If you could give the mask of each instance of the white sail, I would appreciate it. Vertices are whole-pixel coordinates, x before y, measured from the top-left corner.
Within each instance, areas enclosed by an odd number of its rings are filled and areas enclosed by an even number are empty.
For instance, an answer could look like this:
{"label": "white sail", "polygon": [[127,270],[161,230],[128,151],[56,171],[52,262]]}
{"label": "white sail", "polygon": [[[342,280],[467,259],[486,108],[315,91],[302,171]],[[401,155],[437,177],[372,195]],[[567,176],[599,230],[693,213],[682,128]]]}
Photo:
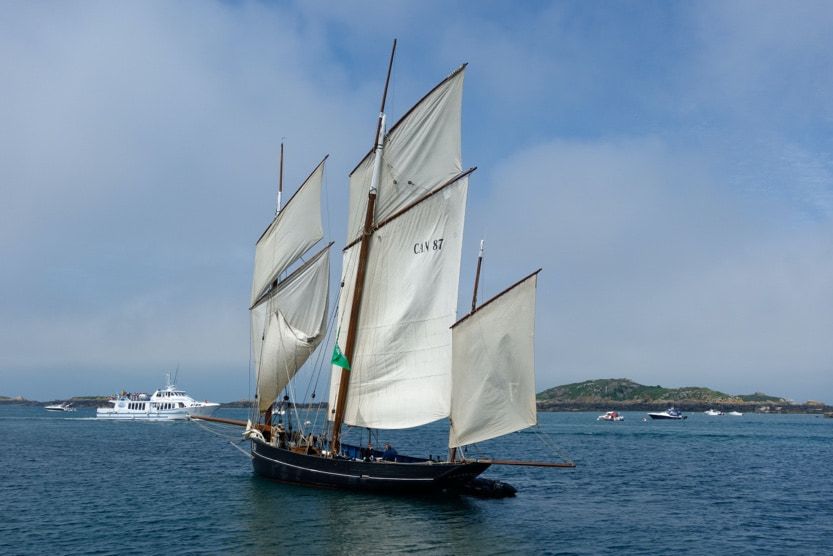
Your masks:
{"label": "white sail", "polygon": [[469,445],[504,435],[536,424],[536,412],[533,345],[537,272],[485,304],[472,314],[458,322],[453,329],[453,346],[450,447]]}
{"label": "white sail", "polygon": [[[387,429],[412,427],[446,417],[449,413],[451,377],[451,326],[455,320],[461,249],[468,178],[464,175],[452,184],[419,203],[378,229],[370,239],[367,274],[357,327],[357,340],[352,358],[344,422],[356,426]],[[358,243],[346,251],[344,257],[344,286],[339,304],[341,329],[338,340],[340,347],[345,347],[356,256],[360,247]],[[330,407],[334,409],[341,373],[341,367],[333,367],[330,392]]]}
{"label": "white sail", "polygon": [[322,161],[272,222],[258,241],[256,247],[254,271],[250,304],[253,305],[265,292],[271,282],[323,237],[323,231],[320,212],[324,165]]}
{"label": "white sail", "polygon": [[[380,222],[461,173],[461,108],[464,71],[464,65],[442,82],[411,109],[385,136],[381,170],[381,179],[378,186],[376,206],[376,222]],[[372,151],[359,164],[350,176],[350,197],[347,241],[351,242],[359,236],[363,223],[374,158]]]}
{"label": "white sail", "polygon": [[325,336],[329,285],[329,245],[280,284],[278,288],[251,310],[253,358],[255,362],[258,406],[262,412],[267,409],[304,363]]}

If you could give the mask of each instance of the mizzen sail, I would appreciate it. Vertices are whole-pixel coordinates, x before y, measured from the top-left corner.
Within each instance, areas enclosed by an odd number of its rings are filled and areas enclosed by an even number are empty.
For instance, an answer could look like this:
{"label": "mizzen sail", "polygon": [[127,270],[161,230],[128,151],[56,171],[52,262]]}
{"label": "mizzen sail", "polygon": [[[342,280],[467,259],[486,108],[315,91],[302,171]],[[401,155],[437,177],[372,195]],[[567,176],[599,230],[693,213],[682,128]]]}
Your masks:
{"label": "mizzen sail", "polygon": [[481,306],[475,311],[455,324],[452,330],[453,339],[450,447],[464,446],[494,438],[535,425],[537,421],[535,393],[533,340],[535,315],[536,272]]}

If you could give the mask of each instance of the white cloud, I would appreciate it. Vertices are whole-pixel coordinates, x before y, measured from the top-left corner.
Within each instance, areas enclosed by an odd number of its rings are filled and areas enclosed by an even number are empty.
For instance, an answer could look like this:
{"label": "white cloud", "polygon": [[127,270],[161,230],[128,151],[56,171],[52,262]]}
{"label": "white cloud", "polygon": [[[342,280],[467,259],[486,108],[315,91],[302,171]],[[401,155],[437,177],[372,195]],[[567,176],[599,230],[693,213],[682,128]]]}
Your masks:
{"label": "white cloud", "polygon": [[[11,26],[7,18],[0,34],[0,71],[4,76],[4,102],[0,104],[2,202],[0,206],[0,287],[9,294],[0,301],[2,373],[13,375],[21,369],[72,367],[80,374],[101,372],[109,367],[157,369],[181,361],[187,367],[245,367],[248,349],[245,303],[254,241],[273,214],[280,136],[287,136],[287,188],[290,193],[328,150],[333,151],[328,175],[340,177],[364,149],[351,139],[361,120],[355,105],[361,93],[345,84],[343,68],[330,62],[320,39],[298,28],[295,14],[252,3],[230,8],[221,4],[171,5],[163,3],[120,6],[107,3],[33,8],[24,5]],[[327,178],[333,204],[345,198],[336,178]],[[333,228],[343,229],[341,215],[332,214]],[[240,377],[226,377],[225,384],[240,383]]]}
{"label": "white cloud", "polygon": [[824,384],[833,360],[833,345],[825,340],[833,329],[833,231],[829,221],[785,231],[777,224],[790,218],[790,208],[749,199],[724,185],[698,157],[673,151],[657,139],[593,143],[554,142],[521,152],[504,162],[494,176],[494,190],[481,208],[489,220],[489,262],[499,264],[498,277],[490,279],[491,293],[538,264],[544,267],[539,286],[539,385],[544,386],[596,377],[627,376],[644,382],[671,385],[707,385],[737,393],[752,387],[806,398],[818,396],[815,389],[792,384],[789,377],[798,376]]}
{"label": "white cloud", "polygon": [[[561,4],[521,9],[500,4],[452,5],[437,2],[305,4],[145,3],[15,4],[0,22],[0,289],[0,395],[12,383],[36,396],[71,395],[81,379],[93,393],[102,376],[154,377],[177,362],[210,378],[215,398],[243,386],[226,367],[244,367],[248,354],[245,306],[254,240],[272,215],[280,137],[288,137],[287,187],[290,192],[327,151],[331,153],[328,176],[330,226],[335,240],[342,240],[346,174],[369,147],[390,38],[401,38],[390,107],[392,119],[460,62],[470,61],[464,109],[464,162],[482,168],[472,179],[466,255],[470,263],[482,232],[488,241],[483,295],[495,292],[541,265],[539,324],[541,387],[599,376],[626,375],[651,383],[707,385],[733,391],[761,389],[777,394],[833,400],[830,341],[833,287],[831,266],[833,62],[827,39],[832,16],[825,4],[716,3],[659,9]],[[460,298],[468,298],[473,264],[466,264]]]}

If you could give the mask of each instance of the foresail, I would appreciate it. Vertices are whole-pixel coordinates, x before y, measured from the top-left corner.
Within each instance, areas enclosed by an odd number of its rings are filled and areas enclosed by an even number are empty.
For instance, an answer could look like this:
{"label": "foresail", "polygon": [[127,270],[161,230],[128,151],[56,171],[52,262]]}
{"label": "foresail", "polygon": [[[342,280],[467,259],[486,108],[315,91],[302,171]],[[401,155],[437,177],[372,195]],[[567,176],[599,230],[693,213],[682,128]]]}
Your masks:
{"label": "foresail", "polygon": [[329,245],[290,276],[269,296],[251,310],[252,342],[253,359],[255,363],[258,405],[261,411],[266,410],[301,367],[326,334],[329,281]]}
{"label": "foresail", "polygon": [[472,314],[458,322],[452,329],[453,339],[451,418],[449,447],[468,445],[494,438],[534,425],[536,421],[535,387],[533,345],[537,272],[483,305]]}
{"label": "foresail", "polygon": [[[377,229],[370,240],[367,274],[358,323],[345,411],[345,422],[354,426],[388,429],[413,427],[449,416],[450,397],[451,326],[455,319],[462,238],[468,179],[466,174],[442,190],[424,200]],[[339,345],[344,347],[358,245],[345,250],[343,284],[339,306]],[[330,391],[330,408],[334,408],[342,369],[333,366]]]}
{"label": "foresail", "polygon": [[321,191],[323,180],[324,160],[316,168],[269,226],[258,241],[256,247],[254,271],[250,305],[254,304],[268,289],[271,282],[324,236],[321,220]]}
{"label": "foresail", "polygon": [[[382,163],[381,179],[378,186],[376,206],[376,221],[381,221],[402,209],[460,173],[462,168],[460,140],[461,132],[461,108],[464,71],[464,65],[442,82],[411,109],[385,136]],[[347,243],[358,237],[361,230],[373,165],[373,153],[369,153],[350,175],[350,197]]]}

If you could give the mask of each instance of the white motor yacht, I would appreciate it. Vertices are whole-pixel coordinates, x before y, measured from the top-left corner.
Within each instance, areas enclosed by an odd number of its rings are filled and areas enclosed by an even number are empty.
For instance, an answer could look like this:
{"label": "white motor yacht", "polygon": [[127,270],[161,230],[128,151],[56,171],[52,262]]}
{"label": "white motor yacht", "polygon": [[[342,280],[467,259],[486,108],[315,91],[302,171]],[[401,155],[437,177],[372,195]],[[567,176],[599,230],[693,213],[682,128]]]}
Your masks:
{"label": "white motor yacht", "polygon": [[721,416],[725,414],[722,411],[711,409],[708,410],[703,413],[708,416]]}
{"label": "white motor yacht", "polygon": [[209,416],[219,407],[220,403],[195,400],[169,381],[165,389],[159,389],[149,396],[144,393],[123,393],[109,400],[113,407],[97,409],[97,418],[103,419],[126,420],[184,420],[192,417]]}

